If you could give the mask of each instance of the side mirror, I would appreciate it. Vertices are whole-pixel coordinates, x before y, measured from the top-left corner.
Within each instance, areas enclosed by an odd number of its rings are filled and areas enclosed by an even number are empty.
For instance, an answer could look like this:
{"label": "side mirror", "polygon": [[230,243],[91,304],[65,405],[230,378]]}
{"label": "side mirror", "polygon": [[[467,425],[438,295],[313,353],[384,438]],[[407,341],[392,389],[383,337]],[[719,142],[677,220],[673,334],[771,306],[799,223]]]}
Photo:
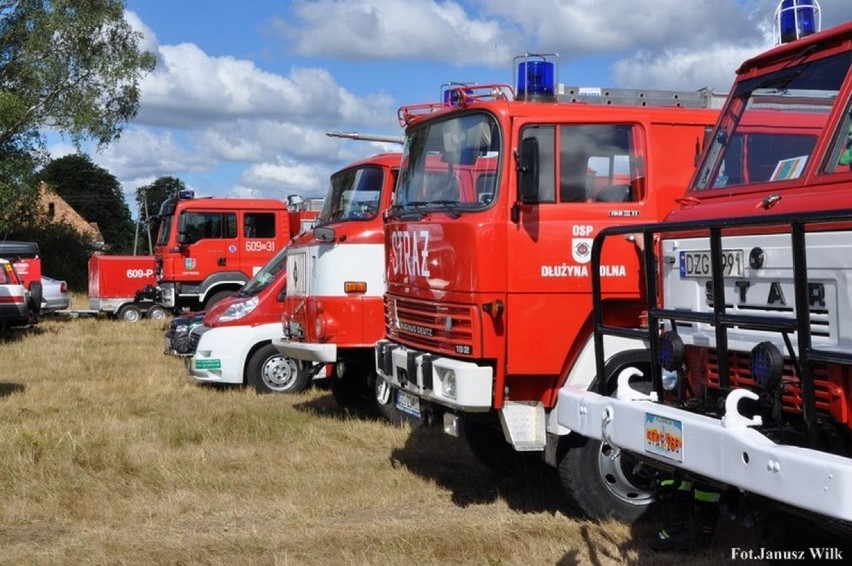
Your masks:
{"label": "side mirror", "polygon": [[533,137],[522,140],[521,149],[517,164],[519,195],[519,200],[526,204],[537,203],[539,199],[539,154],[538,139]]}
{"label": "side mirror", "polygon": [[176,237],[177,239],[177,243],[180,245],[186,245],[190,243],[190,239],[188,234],[185,232],[179,232]]}
{"label": "side mirror", "polygon": [[316,239],[321,242],[331,243],[335,241],[336,237],[335,230],[330,227],[321,226],[313,228],[313,234]]}
{"label": "side mirror", "polygon": [[281,289],[277,296],[277,301],[279,302],[283,302],[286,298],[286,285],[285,287]]}

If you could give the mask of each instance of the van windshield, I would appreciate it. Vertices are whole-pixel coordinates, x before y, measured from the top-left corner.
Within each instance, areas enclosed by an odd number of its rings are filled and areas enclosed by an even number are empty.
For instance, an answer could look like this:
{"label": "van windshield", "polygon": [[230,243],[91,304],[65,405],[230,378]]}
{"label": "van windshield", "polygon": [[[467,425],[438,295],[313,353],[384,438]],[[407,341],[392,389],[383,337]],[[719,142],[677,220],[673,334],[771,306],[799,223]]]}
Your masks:
{"label": "van windshield", "polygon": [[769,74],[756,77],[738,84],[720,122],[711,145],[691,189],[699,191],[794,179],[800,176],[811,159],[819,136],[827,125],[827,120],[849,69],[852,54],[847,52],[786,67]]}
{"label": "van windshield", "polygon": [[403,154],[402,167],[394,204],[394,212],[409,210],[419,211],[446,210],[457,212],[480,210],[489,206],[496,196],[497,184],[497,171],[502,151],[499,126],[493,116],[479,112],[452,115],[449,119],[429,121],[412,129],[408,134]]}
{"label": "van windshield", "polygon": [[256,296],[270,285],[275,279],[286,267],[287,247],[284,247],[266,264],[237,292],[237,296],[242,297],[249,297]]}

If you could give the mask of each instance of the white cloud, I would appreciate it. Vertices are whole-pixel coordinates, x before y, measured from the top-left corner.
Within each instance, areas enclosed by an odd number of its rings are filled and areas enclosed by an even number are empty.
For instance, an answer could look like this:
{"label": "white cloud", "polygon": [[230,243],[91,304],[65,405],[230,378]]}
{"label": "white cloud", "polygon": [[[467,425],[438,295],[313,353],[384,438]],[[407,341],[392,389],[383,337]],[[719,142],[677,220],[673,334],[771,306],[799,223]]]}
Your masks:
{"label": "white cloud", "polygon": [[504,65],[520,47],[518,35],[506,35],[499,20],[472,17],[461,3],[452,1],[437,2],[429,0],[318,0],[295,2],[293,9],[298,18],[298,23],[289,23],[278,19],[276,23],[279,31],[294,42],[299,53],[310,56],[331,56],[351,60],[416,58],[466,64]]}
{"label": "white cloud", "polygon": [[328,168],[303,162],[291,162],[287,163],[265,163],[253,165],[245,169],[239,180],[229,192],[229,196],[246,197],[266,196],[284,199],[289,195],[294,194],[305,196],[324,196],[330,175],[332,171]]}
{"label": "white cloud", "polygon": [[239,118],[270,118],[318,124],[344,123],[357,125],[372,124],[394,110],[388,96],[378,94],[365,98],[358,97],[339,85],[327,70],[318,68],[293,68],[287,77],[259,69],[253,62],[229,57],[211,57],[194,44],[158,46],[158,67],[142,81],[140,111],[136,121],[141,124],[163,126],[192,127]]}

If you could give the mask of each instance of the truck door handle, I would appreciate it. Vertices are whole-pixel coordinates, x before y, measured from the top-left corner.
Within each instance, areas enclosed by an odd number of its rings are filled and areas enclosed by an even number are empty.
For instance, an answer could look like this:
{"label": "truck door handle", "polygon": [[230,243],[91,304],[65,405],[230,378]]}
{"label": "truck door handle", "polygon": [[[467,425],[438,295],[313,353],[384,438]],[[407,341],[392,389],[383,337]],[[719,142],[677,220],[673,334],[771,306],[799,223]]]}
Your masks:
{"label": "truck door handle", "polygon": [[225,266],[226,264],[226,258],[224,257],[221,257],[217,258],[217,265],[220,266]]}

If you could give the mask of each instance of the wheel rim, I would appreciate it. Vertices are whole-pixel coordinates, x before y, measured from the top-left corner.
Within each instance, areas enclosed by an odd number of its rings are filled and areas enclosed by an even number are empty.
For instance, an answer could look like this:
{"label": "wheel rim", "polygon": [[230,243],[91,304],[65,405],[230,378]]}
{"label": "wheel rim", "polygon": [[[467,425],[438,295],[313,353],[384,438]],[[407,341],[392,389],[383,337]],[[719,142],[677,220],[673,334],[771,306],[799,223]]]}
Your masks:
{"label": "wheel rim", "polygon": [[653,500],[653,491],[648,485],[644,485],[631,471],[636,463],[632,458],[626,455],[619,449],[612,446],[605,442],[601,442],[600,449],[598,453],[598,466],[601,477],[603,483],[613,496],[626,503],[638,506],[649,505]]}
{"label": "wheel rim", "polygon": [[279,355],[268,358],[263,365],[261,371],[261,375],[264,385],[269,389],[273,391],[285,391],[292,387],[297,380],[298,369],[294,361],[287,357]]}
{"label": "wheel rim", "polygon": [[379,405],[388,405],[390,402],[393,389],[388,382],[383,378],[377,375],[375,383],[375,392],[376,400]]}
{"label": "wheel rim", "polygon": [[163,320],[166,314],[164,310],[159,308],[149,309],[148,315],[150,319],[155,320]]}
{"label": "wheel rim", "polygon": [[123,320],[129,322],[137,322],[140,318],[140,312],[133,308],[129,308],[124,311],[122,315]]}

